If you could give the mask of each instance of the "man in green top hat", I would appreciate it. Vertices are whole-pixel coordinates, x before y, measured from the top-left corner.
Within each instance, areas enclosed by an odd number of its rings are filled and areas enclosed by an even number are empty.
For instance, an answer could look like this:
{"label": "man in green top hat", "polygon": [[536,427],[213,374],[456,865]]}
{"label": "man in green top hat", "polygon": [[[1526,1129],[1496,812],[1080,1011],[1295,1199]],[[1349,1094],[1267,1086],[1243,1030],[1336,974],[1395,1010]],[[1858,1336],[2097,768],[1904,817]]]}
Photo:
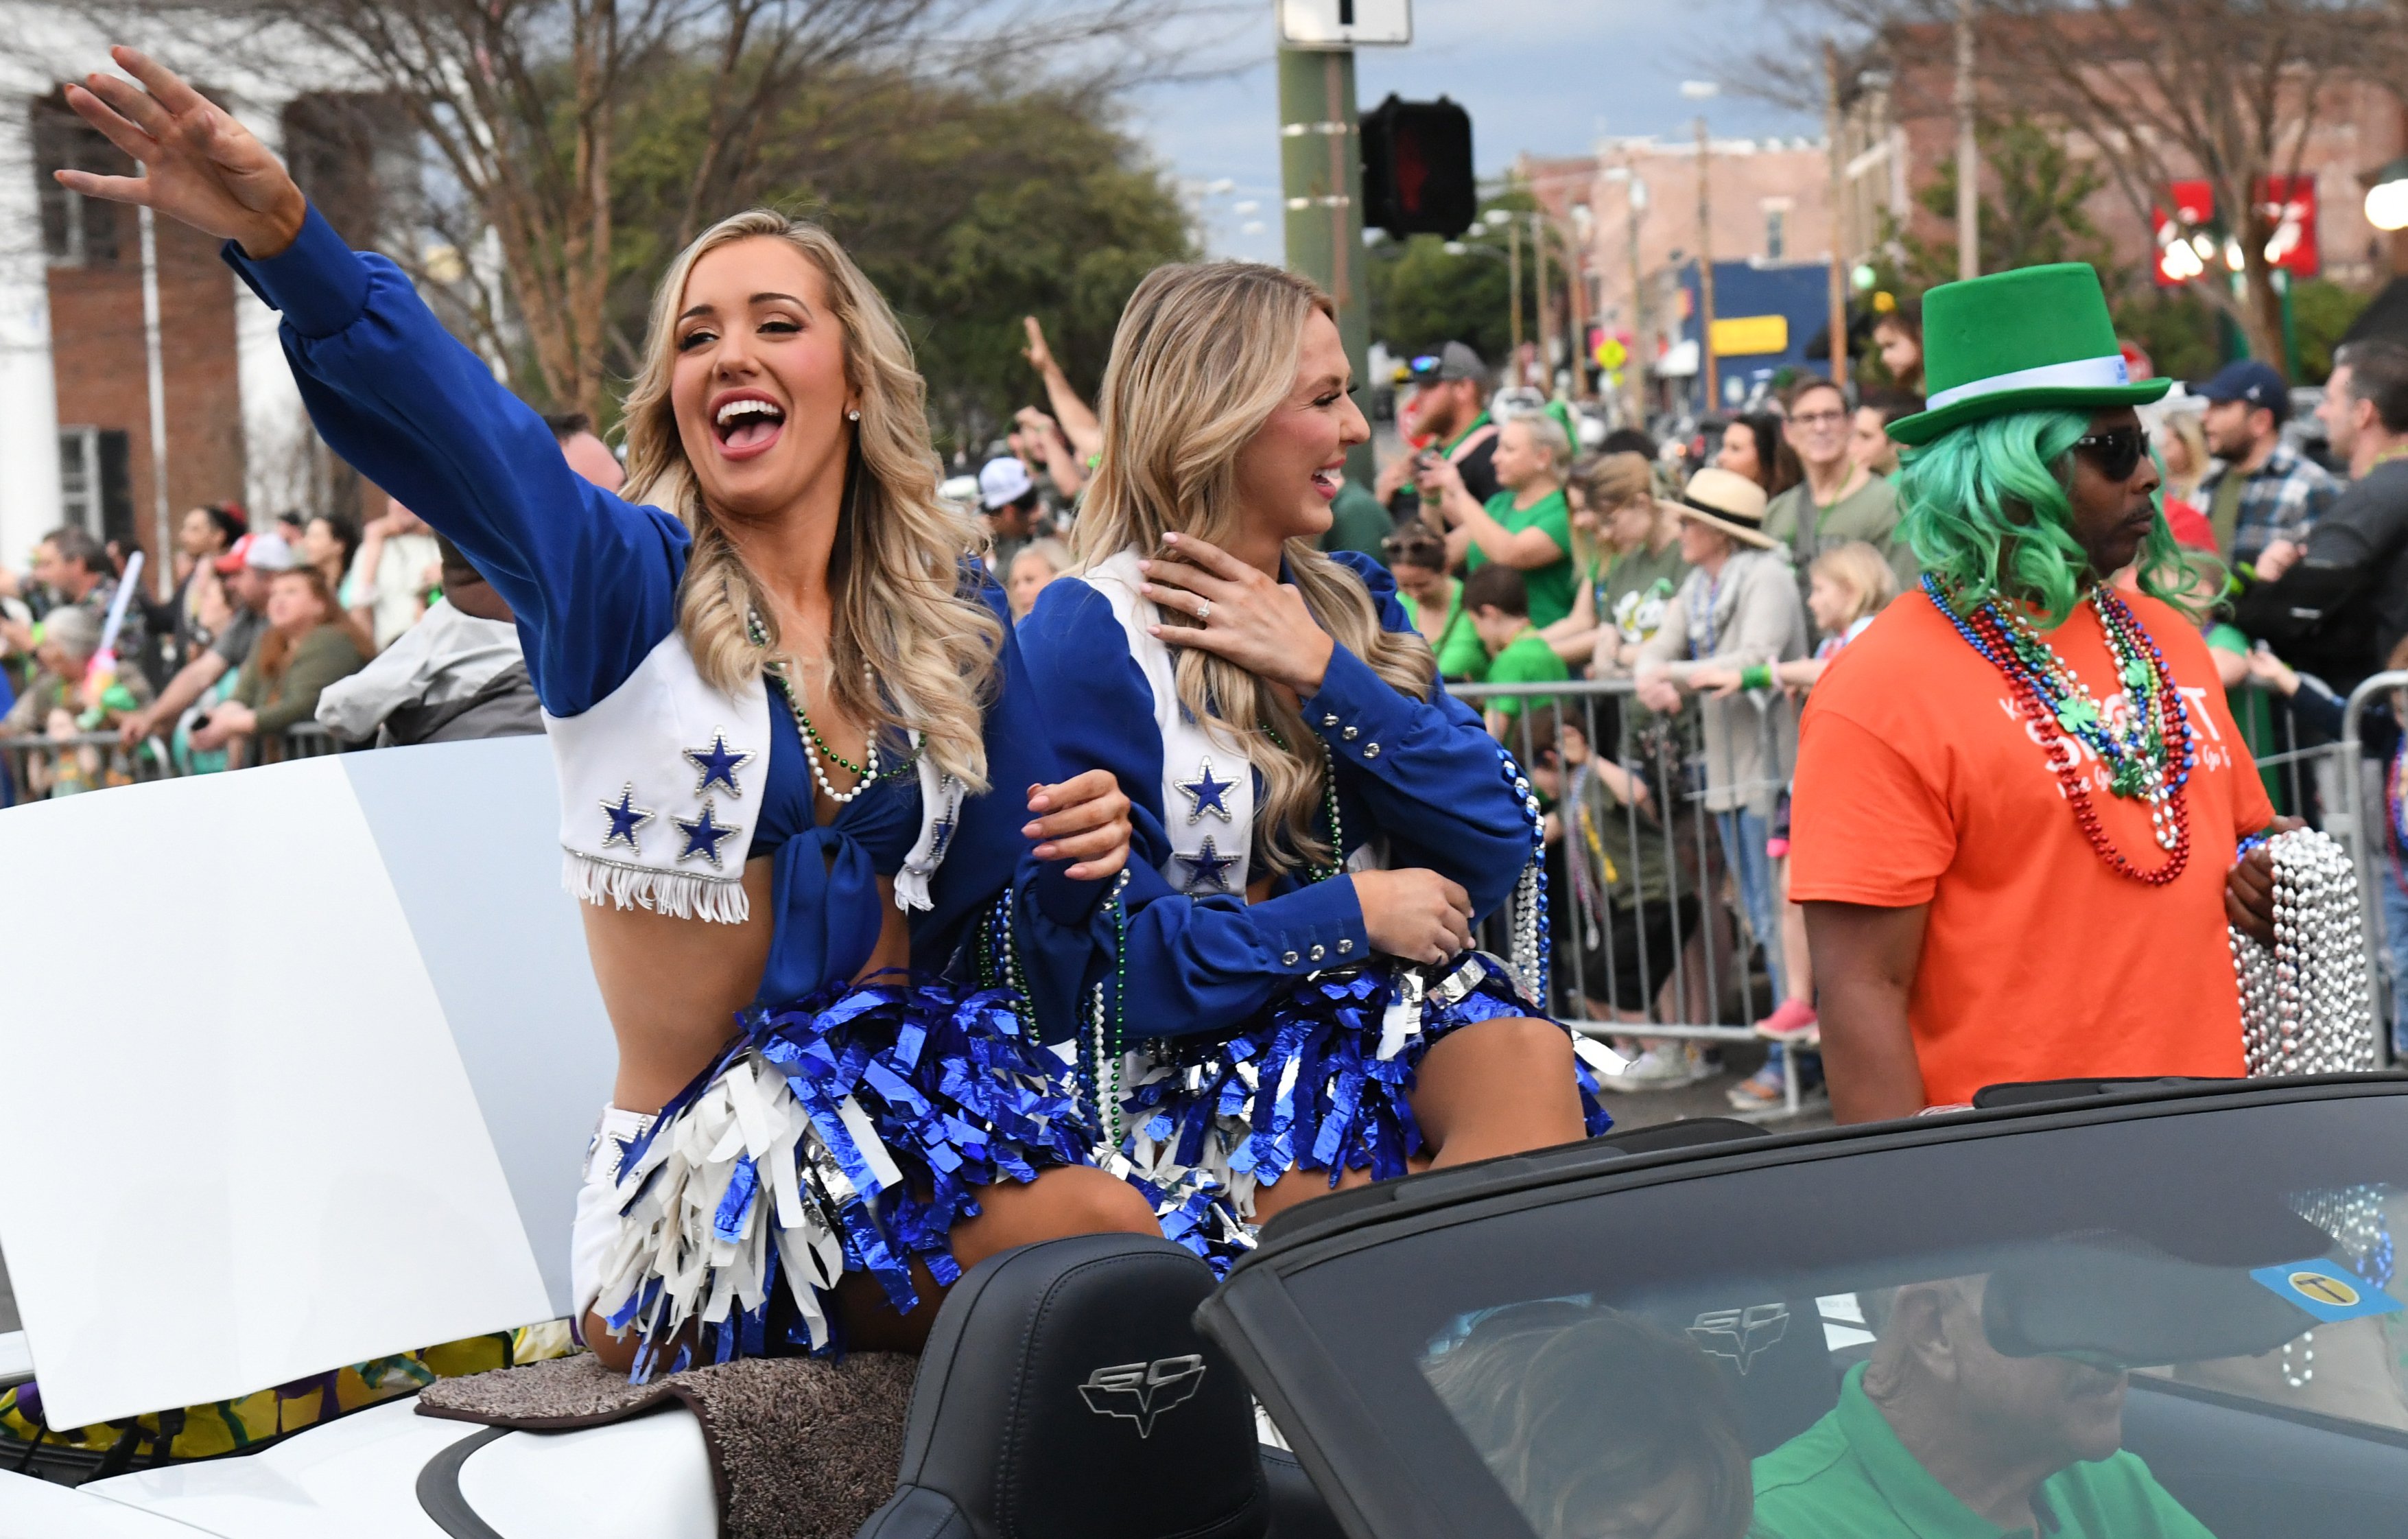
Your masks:
{"label": "man in green top hat", "polygon": [[1790,897],[1804,905],[1835,1117],[1856,1122],[1967,1102],[1986,1084],[2081,1077],[2239,1076],[2243,1071],[2239,1000],[2225,933],[2227,919],[2271,935],[2271,862],[2261,850],[2235,870],[2243,841],[2268,828],[2273,814],[2228,711],[2192,608],[2199,582],[2156,507],[2159,479],[2133,407],[2164,394],[2166,382],[2130,381],[2096,275],[2085,265],[2024,268],[1933,289],[1923,303],[1928,410],[1891,425],[1903,452],[1901,528],[1926,572],[1921,589],[1894,603],[1843,653],[1813,692],[1802,723],[1793,797]]}

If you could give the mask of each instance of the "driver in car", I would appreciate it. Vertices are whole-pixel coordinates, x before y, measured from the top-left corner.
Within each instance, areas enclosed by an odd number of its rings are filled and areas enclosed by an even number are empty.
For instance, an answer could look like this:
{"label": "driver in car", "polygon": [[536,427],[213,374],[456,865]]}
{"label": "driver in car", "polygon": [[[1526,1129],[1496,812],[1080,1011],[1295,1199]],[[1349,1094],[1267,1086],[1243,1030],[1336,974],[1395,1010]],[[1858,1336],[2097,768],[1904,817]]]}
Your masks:
{"label": "driver in car", "polygon": [[1802,1433],[1754,1461],[1755,1539],[1992,1539],[2002,1534],[2073,1539],[2209,1539],[2209,1532],[2165,1490],[2138,1456],[2121,1449],[2127,1374],[2060,1357],[2007,1358],[1990,1344],[1983,1326],[1984,1278],[1976,1276],[1917,1284],[1865,1298],[1867,1318],[1879,1336],[1870,1360],[1848,1371],[1836,1407]]}

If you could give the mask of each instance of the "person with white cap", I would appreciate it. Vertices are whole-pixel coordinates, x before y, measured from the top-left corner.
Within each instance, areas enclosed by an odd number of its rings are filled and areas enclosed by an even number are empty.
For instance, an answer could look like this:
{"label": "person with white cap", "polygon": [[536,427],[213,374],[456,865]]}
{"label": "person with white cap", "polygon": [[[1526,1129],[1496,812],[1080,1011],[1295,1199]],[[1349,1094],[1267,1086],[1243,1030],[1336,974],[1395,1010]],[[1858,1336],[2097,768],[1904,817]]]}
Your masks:
{"label": "person with white cap", "polygon": [[1024,461],[1010,455],[991,459],[979,473],[980,500],[990,536],[985,564],[1000,583],[1008,578],[1014,556],[1037,533],[1039,490]]}
{"label": "person with white cap", "polygon": [[120,727],[121,740],[129,746],[178,722],[182,715],[246,661],[268,626],[265,616],[267,593],[273,575],[293,568],[300,563],[286,539],[271,531],[245,534],[213,564],[235,611],[208,648],[177,672],[151,705],[122,719]]}
{"label": "person with white cap", "polygon": [[[1768,497],[1756,480],[1712,466],[1692,476],[1674,509],[1681,520],[1682,554],[1693,568],[1669,605],[1657,632],[1641,646],[1636,669],[1638,699],[1657,712],[1677,712],[1693,672],[1707,669],[1738,669],[1742,682],[1739,692],[1715,692],[1699,700],[1706,760],[1705,808],[1713,814],[1725,858],[1736,872],[1749,928],[1766,950],[1768,976],[1776,1000],[1785,992],[1779,924],[1781,892],[1768,846],[1784,770],[1794,752],[1797,707],[1772,676],[1778,665],[1808,654],[1807,623],[1795,575],[1764,525]],[[1777,1064],[1769,1075],[1734,1090],[1733,1099],[1754,1107],[1777,1100],[1784,1090]]]}

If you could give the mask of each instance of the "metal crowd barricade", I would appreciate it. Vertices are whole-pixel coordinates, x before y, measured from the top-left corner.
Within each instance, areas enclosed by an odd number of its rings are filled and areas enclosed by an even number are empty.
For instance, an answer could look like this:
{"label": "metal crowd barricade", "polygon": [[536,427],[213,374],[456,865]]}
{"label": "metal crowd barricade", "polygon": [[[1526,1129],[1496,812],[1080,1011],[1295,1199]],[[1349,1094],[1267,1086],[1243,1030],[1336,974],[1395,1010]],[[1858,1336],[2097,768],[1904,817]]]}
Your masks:
{"label": "metal crowd barricade", "polygon": [[[1676,948],[1669,971],[1648,954],[1647,901],[1643,895],[1628,908],[1644,983],[1665,980],[1649,997],[1643,1023],[1598,1018],[1590,1001],[1616,998],[1614,948],[1610,932],[1598,951],[1606,967],[1598,979],[1579,942],[1587,920],[1562,879],[1573,856],[1568,821],[1550,871],[1558,966],[1544,985],[1550,1012],[1589,1036],[1726,1042],[1756,1041],[1752,1025],[1779,1002],[1770,990],[1775,966],[1787,976],[1781,895],[1770,901],[1771,933],[1756,935],[1721,840],[1709,828],[1714,789],[1775,803],[1787,787],[1795,739],[1784,741],[1774,712],[1759,709],[1764,696],[1735,695],[1722,709],[1754,712],[1767,774],[1742,780],[1730,765],[1708,766],[1698,736],[1698,698],[1684,694],[1679,814],[1650,827],[1632,805],[1620,808],[1633,848],[1641,836],[1664,840]],[[2361,722],[2367,708],[2390,690],[2408,690],[2408,671],[2379,673],[2356,687],[2345,703],[2340,741],[2302,743],[2294,714],[2280,703],[2253,729],[2254,709],[2236,710],[2246,745],[2280,812],[2316,812],[2318,826],[2348,850],[2357,871],[2386,1062],[2394,1062],[2393,1005],[2408,978],[2395,975],[2385,914],[2386,884],[2399,882],[2391,868],[2388,807],[2382,767],[2364,757]],[[1540,748],[1561,741],[1567,724],[1581,733],[1593,752],[1615,758],[1619,731],[1612,720],[1636,694],[1633,680],[1450,685],[1451,691],[1477,710],[1508,696],[1549,702],[1523,710],[1505,741],[1528,770],[1541,765]],[[1768,1116],[1792,1115],[1803,1108],[1795,1054],[1784,1054],[1784,1099]],[[1694,943],[1682,944],[1678,913],[1684,895],[1698,903]],[[1551,800],[1565,809],[1571,777],[1558,769]],[[1602,922],[1610,928],[1616,914],[1608,903]]]}
{"label": "metal crowd barricade", "polygon": [[[182,776],[187,772],[163,737],[152,737],[127,748],[113,731],[68,735],[0,737],[0,808],[55,797]],[[264,753],[258,739],[247,741],[249,764],[322,755],[342,751],[341,742],[314,722],[299,724],[272,739]]]}
{"label": "metal crowd barricade", "polygon": [[[2408,981],[2397,975],[2386,918],[2386,899],[2399,893],[2391,851],[2396,838],[2384,768],[2364,756],[2363,718],[2370,706],[2393,691],[2408,690],[2408,671],[2384,671],[2365,679],[2354,688],[2344,705],[2342,741],[2329,749],[2344,791],[2341,813],[2328,804],[2322,827],[2350,850],[2357,875],[2372,978],[2377,979],[2379,1059],[2388,1067],[2400,1057],[2393,1026],[2401,992]],[[2394,708],[2395,720],[2408,714]]]}
{"label": "metal crowd barricade", "polygon": [[[1660,755],[1656,779],[1678,805],[1650,819],[1627,800],[1619,809],[1629,851],[1661,840],[1668,914],[1651,915],[1648,897],[1632,882],[1633,902],[1618,905],[1601,892],[1597,914],[1582,912],[1567,881],[1572,860],[1587,854],[1572,848],[1573,826],[1562,818],[1550,874],[1556,976],[1541,981],[1550,1012],[1586,1035],[1601,1038],[1743,1043],[1758,1041],[1752,1025],[1780,1003],[1771,980],[1785,975],[1783,896],[1768,859],[1767,934],[1750,917],[1731,859],[1742,841],[1724,838],[1716,824],[1721,801],[1776,809],[1787,788],[1795,735],[1784,737],[1781,713],[1757,696],[1744,693],[1710,704],[1737,724],[1723,739],[1721,762],[1708,762],[1698,699],[1687,696],[1670,733],[1675,749]],[[1622,716],[1635,705],[1633,680],[1612,679],[1500,684],[1451,684],[1450,691],[1479,711],[1508,696],[1534,701],[1516,715],[1505,743],[1542,784],[1554,774],[1553,799],[1567,812],[1571,783],[1557,753],[1552,772],[1541,751],[1563,742],[1567,726],[1578,732],[1593,755],[1618,763]],[[1599,1019],[1594,1005],[1623,996],[1617,951],[1635,951],[1644,1020]],[[1756,1116],[1790,1116],[1807,1109],[1795,1052],[1783,1054],[1783,1103]],[[1746,730],[1757,735],[1763,773],[1743,775],[1732,744]],[[1653,956],[1655,936],[1670,937],[1670,956]],[[1617,932],[1626,926],[1634,945],[1617,946]],[[1684,900],[1695,905],[1694,919],[1682,924]]]}

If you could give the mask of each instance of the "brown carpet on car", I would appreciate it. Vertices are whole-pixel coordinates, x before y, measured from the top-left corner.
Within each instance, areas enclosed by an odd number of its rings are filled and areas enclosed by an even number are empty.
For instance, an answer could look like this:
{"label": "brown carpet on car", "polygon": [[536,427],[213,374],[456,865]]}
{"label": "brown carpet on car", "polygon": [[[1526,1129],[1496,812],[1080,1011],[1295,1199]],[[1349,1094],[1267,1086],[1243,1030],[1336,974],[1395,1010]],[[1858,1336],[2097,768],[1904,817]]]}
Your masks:
{"label": "brown carpet on car", "polygon": [[893,1354],[855,1353],[838,1362],[810,1358],[743,1359],[657,1378],[636,1387],[586,1354],[435,1383],[420,1394],[421,1415],[537,1431],[571,1430],[624,1420],[682,1402],[698,1417],[710,1450],[723,1539],[847,1539],[894,1493],[916,1359]]}

